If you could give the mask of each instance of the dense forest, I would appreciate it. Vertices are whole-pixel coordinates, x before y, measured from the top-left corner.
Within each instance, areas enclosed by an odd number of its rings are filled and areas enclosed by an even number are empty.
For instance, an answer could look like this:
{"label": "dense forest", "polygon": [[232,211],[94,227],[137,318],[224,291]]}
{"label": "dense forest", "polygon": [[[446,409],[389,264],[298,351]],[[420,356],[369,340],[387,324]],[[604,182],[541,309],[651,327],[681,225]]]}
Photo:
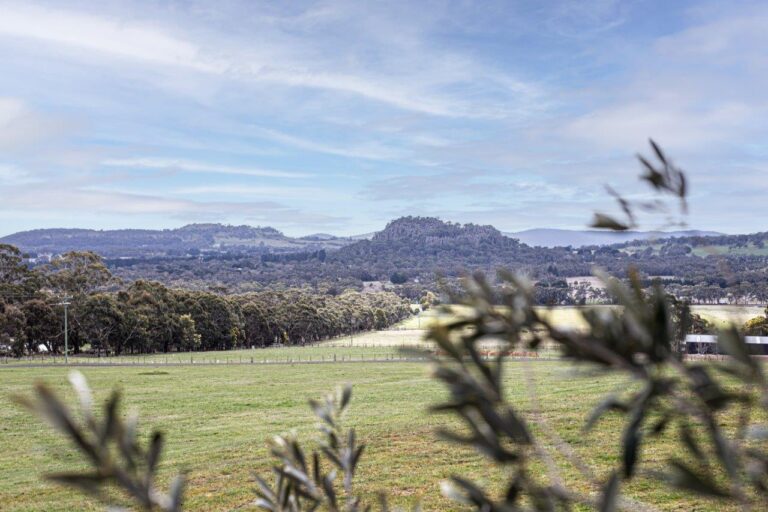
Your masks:
{"label": "dense forest", "polygon": [[220,350],[281,344],[290,345],[310,343],[340,335],[390,326],[412,314],[409,303],[391,292],[364,293],[348,290],[333,294],[326,294],[304,289],[269,290],[256,293],[224,295],[211,292],[169,288],[161,283],[139,279],[124,285],[114,277],[97,254],[90,252],[69,252],[47,265],[29,268],[24,262],[21,252],[13,246],[3,245],[0,249],[0,347],[17,355],[42,351],[53,353],[61,352],[63,343],[63,298],[69,302],[69,340],[71,349],[77,352],[85,348],[101,354],[143,353],[200,350]]}

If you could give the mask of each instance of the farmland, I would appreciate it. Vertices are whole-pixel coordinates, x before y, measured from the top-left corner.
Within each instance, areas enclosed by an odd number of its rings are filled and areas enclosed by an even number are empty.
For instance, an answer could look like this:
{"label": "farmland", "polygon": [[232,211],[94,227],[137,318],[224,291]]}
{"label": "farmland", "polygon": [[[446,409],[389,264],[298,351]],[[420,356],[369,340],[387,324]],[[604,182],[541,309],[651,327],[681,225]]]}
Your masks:
{"label": "farmland", "polygon": [[[311,439],[314,422],[306,405],[307,398],[318,396],[345,381],[354,384],[355,396],[348,421],[369,445],[358,484],[366,495],[382,490],[389,492],[396,504],[407,505],[421,499],[426,510],[444,510],[452,508],[439,494],[437,482],[455,472],[473,476],[494,485],[500,482],[476,455],[435,440],[433,429],[447,420],[426,414],[426,407],[442,398],[443,392],[428,376],[426,365],[414,363],[380,364],[342,364],[262,366],[139,367],[91,368],[85,370],[98,399],[103,399],[114,385],[124,390],[127,408],[140,411],[144,433],[152,425],[168,434],[167,454],[162,466],[165,482],[178,470],[187,470],[189,475],[188,510],[227,510],[248,505],[252,500],[252,470],[266,471],[269,461],[265,440],[272,434],[295,428],[302,437]],[[40,473],[70,470],[78,466],[79,456],[45,426],[5,399],[0,404],[0,447],[0,501],[8,511],[100,510],[95,502],[41,480]],[[505,378],[513,401],[530,413],[523,373],[527,367],[534,374],[545,419],[601,474],[618,461],[617,446],[620,421],[610,416],[598,431],[587,435],[581,433],[582,420],[601,395],[624,384],[618,377],[575,377],[570,368],[559,362],[512,362]],[[691,500],[641,478],[628,487],[629,496],[651,500],[666,510],[721,510],[717,504]],[[41,369],[5,368],[2,374],[6,394],[29,392],[34,379],[45,379],[72,399],[66,383],[66,368],[50,367]],[[652,465],[659,464],[673,452],[668,439],[646,447],[644,454]],[[573,468],[566,468],[566,478],[576,478]]]}
{"label": "farmland", "polygon": [[[500,478],[474,453],[436,440],[434,429],[450,420],[427,414],[427,408],[443,398],[444,392],[429,376],[427,364],[395,360],[401,345],[419,345],[427,325],[447,318],[431,309],[420,318],[407,319],[397,329],[367,333],[310,346],[215,352],[111,358],[119,366],[83,368],[100,401],[116,386],[124,392],[126,409],[139,411],[144,435],[153,426],[167,433],[167,453],[162,465],[163,484],[180,470],[189,472],[188,510],[228,510],[248,506],[253,499],[253,471],[266,473],[270,461],[265,441],[272,435],[294,429],[305,439],[314,439],[314,420],[305,403],[343,383],[353,383],[355,399],[347,421],[369,445],[360,473],[359,488],[367,496],[386,490],[394,503],[407,506],[420,501],[426,510],[451,510],[452,505],[439,495],[438,482],[454,473],[471,476],[499,489]],[[29,368],[7,364],[1,367],[5,393],[0,405],[0,503],[9,511],[101,510],[97,502],[41,480],[41,474],[79,468],[79,455],[50,429],[8,400],[9,395],[29,392],[35,380],[43,379],[73,400],[66,381],[67,370],[58,363]],[[605,394],[627,386],[625,379],[615,376],[579,376],[564,362],[540,360],[535,362],[510,360],[505,378],[512,402],[531,413],[525,371],[534,375],[544,420],[602,476],[619,461],[620,418],[610,416],[593,432],[585,435],[581,429],[585,417]],[[718,504],[681,495],[641,477],[626,488],[626,496],[655,503],[662,510],[725,510]],[[697,311],[715,320],[742,319],[759,313],[759,308],[698,307]],[[659,467],[677,449],[668,437],[643,449],[650,467]],[[558,325],[578,327],[578,308],[555,308],[547,313]],[[583,491],[595,490],[582,480],[573,466],[564,464],[565,478]],[[186,364],[191,357],[198,363],[242,363],[270,361],[283,364]],[[355,362],[376,357],[387,361]],[[355,364],[337,364],[352,359]]]}

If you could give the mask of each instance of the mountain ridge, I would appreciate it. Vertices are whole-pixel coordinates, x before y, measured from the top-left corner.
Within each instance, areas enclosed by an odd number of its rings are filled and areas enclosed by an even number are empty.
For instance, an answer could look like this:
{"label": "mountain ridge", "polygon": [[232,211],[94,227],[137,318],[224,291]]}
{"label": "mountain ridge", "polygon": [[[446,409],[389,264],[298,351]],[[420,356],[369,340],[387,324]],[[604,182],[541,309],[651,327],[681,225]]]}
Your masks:
{"label": "mountain ridge", "polygon": [[474,243],[483,240],[500,244],[500,237],[517,239],[520,243],[533,247],[568,247],[603,246],[638,241],[699,236],[728,236],[714,231],[684,230],[668,232],[658,231],[636,231],[617,233],[594,230],[572,230],[553,228],[535,228],[513,232],[503,232],[491,225],[467,224],[448,222],[432,217],[405,216],[392,220],[380,231],[345,237],[322,232],[300,237],[291,237],[272,227],[266,226],[233,225],[217,223],[193,223],[178,228],[154,229],[133,228],[129,229],[103,230],[80,228],[45,228],[18,232],[0,238],[0,242],[14,245],[26,252],[42,254],[56,254],[74,250],[93,250],[107,258],[178,256],[202,252],[285,253],[337,249],[365,240],[379,241],[408,239],[413,243],[423,243],[428,240],[449,243],[451,238],[461,232],[466,242]]}
{"label": "mountain ridge", "polygon": [[23,231],[0,238],[0,243],[15,245],[25,252],[58,254],[69,251],[92,250],[107,258],[128,257],[145,257],[193,255],[202,252],[241,252],[258,254],[266,252],[297,252],[339,248],[353,240],[336,237],[309,237],[295,238],[284,235],[281,231],[271,227],[207,223],[203,224],[190,224],[177,228],[157,230],[141,229],[100,230],[76,228],[52,228]]}

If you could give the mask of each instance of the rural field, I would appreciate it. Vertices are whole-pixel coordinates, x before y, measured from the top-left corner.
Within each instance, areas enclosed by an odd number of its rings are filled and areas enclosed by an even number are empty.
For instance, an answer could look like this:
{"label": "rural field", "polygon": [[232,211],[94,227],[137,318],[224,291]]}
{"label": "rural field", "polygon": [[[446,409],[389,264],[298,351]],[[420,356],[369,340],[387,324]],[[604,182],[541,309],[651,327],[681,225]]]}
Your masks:
{"label": "rural field", "polygon": [[[766,309],[762,306],[722,305],[692,305],[691,309],[693,313],[698,314],[718,327],[725,327],[730,323],[734,323],[739,326],[751,318],[764,315]],[[565,306],[547,307],[543,306],[536,308],[547,318],[556,325],[560,327],[578,329],[586,326],[581,314],[585,309],[600,310],[613,310],[617,306],[603,305],[590,305],[588,306]],[[425,328],[436,322],[449,320],[450,316],[445,315],[436,310],[429,310],[402,322],[401,327],[410,329]]]}
{"label": "rural field", "polygon": [[[354,385],[354,398],[348,421],[368,445],[358,482],[366,496],[382,490],[390,494],[394,503],[405,505],[421,502],[425,510],[451,510],[458,509],[439,495],[438,482],[454,473],[465,474],[491,485],[500,484],[498,476],[475,454],[434,439],[434,429],[447,422],[444,417],[425,414],[427,407],[444,397],[441,388],[429,378],[427,365],[418,363],[340,364],[261,366],[140,367],[90,368],[83,370],[100,400],[116,385],[125,393],[126,408],[140,411],[142,433],[155,426],[167,433],[167,453],[162,465],[165,482],[177,471],[189,472],[188,510],[228,510],[246,508],[253,499],[253,472],[267,472],[269,460],[265,439],[294,428],[303,439],[313,439],[315,422],[305,403],[347,381]],[[41,474],[78,468],[79,455],[45,425],[9,401],[9,395],[29,392],[34,381],[41,378],[73,400],[66,380],[67,370],[61,367],[29,368],[6,367],[3,371],[4,396],[0,404],[0,502],[6,511],[100,510],[99,503],[41,480]],[[614,376],[576,377],[571,367],[559,362],[509,362],[506,380],[512,401],[530,414],[524,372],[533,374],[545,420],[602,476],[618,460],[619,418],[608,416],[597,432],[585,434],[581,430],[585,416],[603,394],[627,386],[625,381]],[[627,496],[650,500],[665,510],[724,510],[716,503],[684,497],[642,477],[628,487]],[[644,456],[654,468],[673,454],[672,440],[664,440],[645,447]],[[573,467],[564,465],[567,480],[581,481]]]}
{"label": "rural field", "polygon": [[[306,402],[346,382],[354,385],[354,400],[348,419],[368,445],[358,484],[368,497],[385,490],[397,505],[423,504],[424,510],[454,510],[458,508],[440,496],[438,483],[454,473],[467,475],[498,488],[501,478],[474,453],[437,440],[433,431],[449,419],[427,414],[428,407],[445,397],[439,385],[431,380],[427,363],[400,361],[401,346],[424,346],[424,328],[447,317],[431,310],[392,329],[341,338],[312,346],[109,358],[114,366],[82,368],[100,401],[116,386],[124,392],[126,409],[139,410],[143,435],[153,426],[167,433],[166,455],[162,464],[164,484],[178,471],[189,472],[188,510],[227,510],[248,508],[253,499],[253,472],[267,473],[270,461],[266,441],[272,435],[295,429],[305,440],[315,439],[314,421]],[[11,402],[10,395],[29,393],[35,380],[44,380],[73,400],[66,378],[68,370],[59,363],[27,367],[12,363],[0,365],[4,385],[0,409],[0,502],[4,511],[100,510],[99,503],[44,481],[40,475],[78,468],[79,454],[38,420]],[[583,420],[604,394],[626,388],[628,382],[616,376],[581,376],[567,363],[544,359],[537,361],[508,361],[506,381],[513,402],[530,415],[526,371],[534,377],[545,421],[602,476],[617,463],[621,421],[611,415],[593,433],[582,433]],[[717,503],[685,497],[642,477],[628,487],[626,496],[655,503],[662,510],[726,510]],[[714,321],[741,320],[761,313],[760,308],[703,307],[694,309]],[[674,441],[668,438],[647,446],[643,453],[651,468],[658,467],[674,453]],[[555,308],[547,313],[561,326],[580,327],[578,308]],[[563,461],[566,477],[584,491],[593,490],[572,466]],[[251,362],[280,364],[223,364]],[[81,363],[96,359],[72,358]],[[552,438],[544,441],[551,448]]]}

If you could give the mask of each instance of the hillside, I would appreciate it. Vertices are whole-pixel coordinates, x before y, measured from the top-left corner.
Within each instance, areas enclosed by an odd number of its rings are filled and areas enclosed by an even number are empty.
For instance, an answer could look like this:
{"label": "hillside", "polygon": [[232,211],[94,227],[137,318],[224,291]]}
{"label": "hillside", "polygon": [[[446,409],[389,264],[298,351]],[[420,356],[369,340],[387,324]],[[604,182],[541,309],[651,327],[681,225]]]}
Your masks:
{"label": "hillside", "polygon": [[433,278],[436,272],[447,276],[457,276],[469,271],[477,270],[491,272],[502,265],[528,272],[541,262],[559,260],[565,262],[575,259],[568,251],[530,247],[502,234],[499,230],[489,225],[463,224],[444,222],[436,218],[414,217],[404,217],[393,221],[369,240],[361,240],[349,245],[330,255],[327,259],[339,262],[349,268],[358,268],[373,278],[386,279],[396,271],[410,278]]}
{"label": "hillside", "polygon": [[40,254],[56,254],[74,250],[91,250],[107,258],[131,258],[174,257],[204,253],[238,252],[259,254],[267,252],[296,252],[338,248],[352,242],[352,240],[323,234],[299,238],[292,238],[271,227],[234,226],[219,224],[192,224],[176,229],[153,230],[133,229],[111,230],[71,229],[43,229],[20,232],[1,238],[0,243],[15,245],[26,252]]}
{"label": "hillside", "polygon": [[517,239],[521,242],[531,246],[551,247],[564,246],[578,247],[591,246],[610,245],[638,240],[657,240],[671,238],[702,236],[721,236],[722,233],[711,231],[686,230],[682,231],[636,231],[614,232],[595,230],[577,230],[539,228],[513,232],[506,232],[505,235]]}
{"label": "hillside", "polygon": [[199,224],[164,231],[138,230],[101,231],[83,230],[41,230],[21,233],[2,239],[28,251],[55,252],[72,249],[91,249],[104,255],[107,264],[116,275],[126,280],[154,279],[179,288],[198,289],[220,287],[232,292],[260,290],[265,287],[310,286],[334,293],[349,288],[358,289],[396,285],[401,294],[417,299],[424,289],[437,289],[437,277],[443,276],[450,280],[477,270],[493,277],[498,269],[507,269],[529,276],[543,286],[559,288],[551,292],[560,294],[567,279],[590,275],[596,266],[622,277],[630,266],[637,268],[649,284],[655,276],[662,276],[671,290],[680,296],[704,303],[720,300],[752,302],[768,299],[768,233],[744,235],[691,236],[578,247],[534,247],[504,234],[492,226],[454,223],[426,217],[405,217],[394,220],[368,239],[350,240],[319,233],[295,240],[272,228]]}
{"label": "hillside", "polygon": [[[91,250],[107,258],[141,258],[174,257],[204,253],[246,253],[250,254],[307,252],[338,249],[359,241],[373,240],[379,242],[400,240],[429,244],[442,239],[444,244],[460,233],[463,241],[497,238],[506,236],[533,247],[575,247],[607,245],[637,240],[655,240],[671,237],[713,236],[720,233],[694,231],[613,233],[594,230],[533,229],[503,234],[492,226],[464,225],[443,222],[438,219],[418,217],[404,217],[389,223],[383,231],[348,237],[340,237],[326,233],[318,233],[296,238],[290,237],[271,227],[234,226],[219,224],[190,224],[180,228],[159,230],[139,229],[103,230],[81,229],[41,229],[20,232],[0,238],[0,243],[15,245],[27,253],[40,254],[57,254],[74,250]],[[418,239],[409,239],[413,235]]]}
{"label": "hillside", "polygon": [[623,277],[630,265],[640,270],[649,285],[654,276],[663,276],[669,287],[682,297],[704,303],[719,300],[753,301],[768,297],[768,256],[761,254],[730,254],[722,249],[723,256],[700,254],[688,245],[712,243],[739,245],[754,250],[749,244],[761,243],[756,239],[749,243],[750,235],[707,237],[689,237],[577,248],[553,247],[532,247],[508,236],[491,226],[452,223],[433,218],[405,217],[393,221],[369,239],[357,240],[336,250],[321,250],[276,254],[207,254],[198,258],[107,260],[114,272],[124,279],[152,278],[181,287],[203,289],[212,285],[223,286],[232,291],[254,290],[267,286],[313,286],[333,292],[349,288],[363,289],[369,282],[396,283],[399,293],[417,299],[424,289],[438,289],[437,276],[445,276],[449,281],[470,272],[480,271],[492,276],[502,268],[530,276],[556,298],[568,293],[565,279],[589,275],[596,266]]}

